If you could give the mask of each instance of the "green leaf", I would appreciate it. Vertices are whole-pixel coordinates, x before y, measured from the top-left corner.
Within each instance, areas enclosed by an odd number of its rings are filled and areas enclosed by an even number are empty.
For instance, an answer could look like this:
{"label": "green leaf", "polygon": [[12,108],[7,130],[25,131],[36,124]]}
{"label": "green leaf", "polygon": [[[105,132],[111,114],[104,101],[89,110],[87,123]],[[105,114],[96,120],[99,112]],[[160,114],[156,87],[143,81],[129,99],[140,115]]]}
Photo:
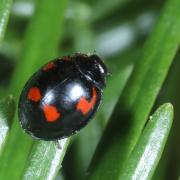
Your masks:
{"label": "green leaf", "polygon": [[1,153],[3,148],[9,131],[10,125],[14,116],[15,110],[15,104],[14,100],[12,96],[8,96],[8,97],[0,101],[0,155]]}
{"label": "green leaf", "polygon": [[[129,4],[129,0],[113,0],[109,1],[99,0],[100,1],[96,1],[96,3],[94,7],[94,12],[97,12],[93,14],[93,20],[96,21],[100,19],[105,18],[105,17],[113,12],[119,8],[125,6],[128,2]],[[102,9],[102,5],[103,3],[103,7]]]}
{"label": "green leaf", "polygon": [[[12,83],[10,89],[17,99],[25,83],[32,73],[39,67],[46,62],[56,54],[60,39],[61,39],[63,27],[63,21],[64,13],[66,6],[66,0],[59,1],[60,0],[40,0],[36,2],[36,10],[34,15],[31,20],[26,33],[23,52],[13,76]],[[9,134],[8,140],[6,144],[4,149],[3,154],[0,158],[0,179],[11,179],[13,176],[13,179],[19,179],[21,176],[24,167],[26,163],[29,152],[32,145],[32,138],[25,134],[20,127],[17,114]],[[13,161],[11,160],[13,156]]]}
{"label": "green leaf", "polygon": [[[9,129],[8,121],[9,123],[12,119],[14,115],[15,108],[14,101],[12,97],[13,96],[9,96],[9,97],[5,99],[0,101],[0,153],[1,153],[4,146]],[[0,44],[1,46],[5,33],[5,32],[7,25],[9,17],[12,4],[12,0],[4,0],[0,2]]]}
{"label": "green leaf", "polygon": [[4,37],[5,32],[9,17],[11,9],[12,4],[12,0],[2,0],[0,3],[0,44],[1,44]]}
{"label": "green leaf", "polygon": [[27,180],[31,179],[35,180],[36,179],[40,180],[49,179],[54,179],[56,176],[59,169],[60,169],[61,163],[63,159],[69,140],[70,139],[63,139],[63,140],[55,142],[51,141],[51,142],[42,141],[38,142],[38,141],[35,143],[33,147],[29,158],[24,171],[23,178],[23,179]]}
{"label": "green leaf", "polygon": [[162,15],[160,17],[159,21],[148,40],[144,48],[144,52],[141,58],[138,62],[126,87],[122,96],[119,100],[113,114],[112,115],[102,138],[100,142],[90,167],[89,179],[97,179],[101,178],[106,179],[118,179],[124,164],[135,146],[145,124],[147,118],[166,76],[178,48],[180,40],[180,21],[178,20],[180,17],[180,0],[169,0],[165,5]]}
{"label": "green leaf", "polygon": [[[170,137],[168,138],[168,142],[162,156],[155,173],[152,179],[155,180],[163,180],[169,177],[174,176],[173,179],[177,179],[177,176],[180,169],[180,159],[174,157],[180,157],[179,154],[179,142],[179,135],[180,123],[179,119],[180,111],[179,113],[180,100],[179,102],[180,97],[179,93],[180,89],[179,82],[179,76],[180,60],[179,62],[180,55],[179,50],[173,63],[167,79],[164,84],[161,92],[159,93],[163,92],[163,96],[158,97],[158,103],[162,103],[166,101],[168,101],[172,103],[174,108],[174,113],[175,115],[173,125],[171,129]],[[177,165],[171,169],[170,173],[169,174],[169,169],[173,164]]]}
{"label": "green leaf", "polygon": [[141,180],[146,179],[146,180],[151,179],[153,175],[158,163],[163,151],[172,124],[173,118],[173,108],[171,104],[164,104],[164,105],[160,107],[150,119],[144,130],[131,155],[125,165],[122,171],[123,172],[120,177],[119,179],[124,179],[128,180],[135,179]]}

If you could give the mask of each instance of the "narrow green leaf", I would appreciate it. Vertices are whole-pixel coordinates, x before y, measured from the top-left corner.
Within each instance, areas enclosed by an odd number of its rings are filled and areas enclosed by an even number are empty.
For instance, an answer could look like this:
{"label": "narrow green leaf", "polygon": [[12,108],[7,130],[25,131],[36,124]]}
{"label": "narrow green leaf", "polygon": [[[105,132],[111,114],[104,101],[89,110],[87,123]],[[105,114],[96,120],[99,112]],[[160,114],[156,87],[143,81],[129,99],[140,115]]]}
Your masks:
{"label": "narrow green leaf", "polygon": [[149,113],[165,78],[178,48],[180,40],[180,20],[179,22],[180,14],[180,0],[169,0],[165,5],[161,16],[158,23],[147,42],[145,46],[143,57],[138,62],[126,87],[123,94],[118,103],[101,140],[98,147],[91,165],[90,168],[89,179],[97,179],[101,178],[106,179],[118,179],[122,168],[128,157],[132,151],[141,133]]}
{"label": "narrow green leaf", "polygon": [[[14,73],[10,90],[14,94],[17,99],[26,81],[35,70],[43,64],[52,58],[56,54],[58,45],[62,35],[64,14],[65,9],[67,0],[61,0],[63,1],[55,0],[40,0],[36,2],[36,10],[34,15],[28,27],[27,32],[25,38],[24,48],[18,65]],[[4,149],[3,154],[0,159],[0,179],[18,179],[20,178],[29,154],[29,151],[32,145],[32,138],[25,134],[20,127],[17,115],[10,131],[8,139]]]}
{"label": "narrow green leaf", "polygon": [[34,180],[38,179],[39,180],[49,179],[53,179],[56,177],[57,173],[61,166],[61,163],[63,159],[69,140],[67,139],[63,139],[63,140],[56,142],[51,141],[51,142],[40,141],[40,142],[37,141],[34,145],[31,152],[30,157],[27,163],[24,171],[23,178],[25,180],[33,179]]}
{"label": "narrow green leaf", "polygon": [[[160,93],[163,92],[163,96],[160,96],[157,101],[159,103],[166,102],[164,101],[169,101],[173,104],[175,117],[174,116],[173,125],[171,129],[170,137],[168,138],[168,142],[166,146],[162,156],[155,173],[154,174],[152,180],[161,180],[168,179],[172,177],[172,179],[178,179],[178,172],[180,172],[180,158],[176,158],[176,157],[180,157],[179,155],[180,151],[179,141],[179,137],[180,121],[179,122],[180,113],[179,109],[180,105],[180,96],[179,91],[180,93],[179,75],[180,61],[179,62],[180,57],[180,53],[179,50],[173,63],[169,74],[167,80],[166,80]],[[172,166],[175,164],[177,166]],[[170,167],[172,167],[171,171]]]}
{"label": "narrow green leaf", "polygon": [[173,118],[173,108],[171,104],[164,104],[164,105],[160,107],[150,119],[144,130],[131,155],[125,165],[122,171],[123,172],[119,179],[124,179],[128,180],[135,179],[141,180],[146,179],[146,180],[151,179],[161,156],[172,124]]}
{"label": "narrow green leaf", "polygon": [[0,101],[0,155],[1,153],[3,148],[7,137],[10,126],[11,123],[14,116],[15,110],[15,104],[14,100],[12,96],[8,96],[8,97]]}
{"label": "narrow green leaf", "polygon": [[[129,0],[113,0],[109,1],[99,0],[98,2],[97,0],[94,8],[94,11],[97,12],[93,14],[93,20],[96,21],[100,19],[104,18],[108,15],[115,11],[119,11],[117,9],[124,6],[128,3],[129,3]],[[102,5],[103,3],[103,7],[102,9]]]}
{"label": "narrow green leaf", "polygon": [[4,37],[5,32],[9,17],[11,9],[12,4],[12,0],[1,0],[0,3],[0,44],[1,44]]}

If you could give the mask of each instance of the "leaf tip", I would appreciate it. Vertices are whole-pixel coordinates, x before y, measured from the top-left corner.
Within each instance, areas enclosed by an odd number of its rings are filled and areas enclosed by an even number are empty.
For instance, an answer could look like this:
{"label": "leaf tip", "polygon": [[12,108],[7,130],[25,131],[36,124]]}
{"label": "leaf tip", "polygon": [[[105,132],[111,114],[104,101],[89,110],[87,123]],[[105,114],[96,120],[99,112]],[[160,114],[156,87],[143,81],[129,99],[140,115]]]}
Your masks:
{"label": "leaf tip", "polygon": [[172,117],[174,113],[174,108],[172,104],[170,103],[166,103],[164,104],[159,108],[162,109],[166,112],[168,112]]}

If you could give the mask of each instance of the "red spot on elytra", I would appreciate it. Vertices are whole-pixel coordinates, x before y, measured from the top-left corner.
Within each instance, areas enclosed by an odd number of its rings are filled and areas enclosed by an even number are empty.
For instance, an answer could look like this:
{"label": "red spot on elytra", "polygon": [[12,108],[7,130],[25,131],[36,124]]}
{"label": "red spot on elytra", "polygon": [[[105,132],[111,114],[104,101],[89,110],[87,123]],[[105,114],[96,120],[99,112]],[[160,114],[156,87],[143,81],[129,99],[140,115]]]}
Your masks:
{"label": "red spot on elytra", "polygon": [[47,104],[43,106],[43,111],[45,115],[46,120],[49,122],[53,122],[57,120],[59,117],[60,119],[61,114],[60,114],[55,106],[49,105],[47,105]]}
{"label": "red spot on elytra", "polygon": [[40,91],[38,87],[31,87],[28,93],[28,99],[33,101],[38,102],[41,98],[42,97]]}
{"label": "red spot on elytra", "polygon": [[81,111],[84,115],[88,113],[93,107],[94,106],[97,99],[97,93],[94,87],[93,90],[93,94],[91,99],[89,102],[85,97],[81,97],[81,98],[77,104],[76,107],[76,109]]}
{"label": "red spot on elytra", "polygon": [[44,72],[45,71],[47,71],[55,67],[55,64],[53,62],[51,62],[47,64],[43,67]]}

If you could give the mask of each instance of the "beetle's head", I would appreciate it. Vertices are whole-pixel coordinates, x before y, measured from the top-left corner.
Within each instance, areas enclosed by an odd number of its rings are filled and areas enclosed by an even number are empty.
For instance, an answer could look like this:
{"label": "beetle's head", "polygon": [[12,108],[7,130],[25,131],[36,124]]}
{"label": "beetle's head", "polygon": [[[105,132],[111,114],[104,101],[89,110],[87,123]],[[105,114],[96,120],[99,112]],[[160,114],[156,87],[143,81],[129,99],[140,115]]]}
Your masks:
{"label": "beetle's head", "polygon": [[109,74],[106,66],[102,60],[96,55],[95,54],[93,55],[88,56],[84,54],[76,54],[75,57],[76,64],[80,72],[84,75],[86,79],[94,83],[95,85],[96,86],[101,89],[102,87],[103,89],[106,85],[106,76]]}

